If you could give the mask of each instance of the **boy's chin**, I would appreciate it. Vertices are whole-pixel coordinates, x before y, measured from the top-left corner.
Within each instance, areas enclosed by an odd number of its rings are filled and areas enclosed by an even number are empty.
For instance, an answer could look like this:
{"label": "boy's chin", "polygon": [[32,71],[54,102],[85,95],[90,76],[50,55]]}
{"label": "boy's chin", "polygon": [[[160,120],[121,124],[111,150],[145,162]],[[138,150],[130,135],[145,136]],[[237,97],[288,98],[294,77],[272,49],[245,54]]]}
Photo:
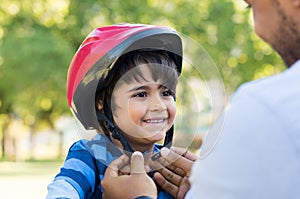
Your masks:
{"label": "boy's chin", "polygon": [[154,135],[150,136],[147,138],[146,139],[153,142],[154,143],[158,142],[163,141],[164,138],[166,133],[165,131],[159,131],[161,132],[156,132]]}

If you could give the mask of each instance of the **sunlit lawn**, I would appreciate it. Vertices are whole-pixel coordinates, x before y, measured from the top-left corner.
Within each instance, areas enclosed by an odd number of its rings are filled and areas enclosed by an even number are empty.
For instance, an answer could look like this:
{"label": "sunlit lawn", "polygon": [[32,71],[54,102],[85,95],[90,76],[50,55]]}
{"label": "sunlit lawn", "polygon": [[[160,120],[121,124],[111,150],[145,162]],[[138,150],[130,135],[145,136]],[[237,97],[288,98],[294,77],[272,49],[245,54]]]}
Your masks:
{"label": "sunlit lawn", "polygon": [[47,186],[52,180],[56,174],[59,170],[59,169],[62,164],[63,163],[59,161],[55,162],[46,162],[34,162],[26,163],[0,162],[0,198],[7,198],[18,199],[16,198],[28,199],[45,198],[47,191]]}

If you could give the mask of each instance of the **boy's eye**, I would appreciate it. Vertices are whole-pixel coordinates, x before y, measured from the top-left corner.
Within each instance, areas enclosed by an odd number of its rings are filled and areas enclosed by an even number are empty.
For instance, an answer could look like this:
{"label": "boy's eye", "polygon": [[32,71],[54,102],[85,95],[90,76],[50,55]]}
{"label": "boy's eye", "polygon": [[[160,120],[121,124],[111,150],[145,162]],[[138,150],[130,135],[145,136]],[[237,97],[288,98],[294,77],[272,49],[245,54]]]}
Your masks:
{"label": "boy's eye", "polygon": [[166,90],[162,92],[162,95],[165,96],[175,96],[174,92],[173,92],[170,90]]}
{"label": "boy's eye", "polygon": [[140,92],[136,94],[135,93],[134,97],[147,97],[147,92]]}

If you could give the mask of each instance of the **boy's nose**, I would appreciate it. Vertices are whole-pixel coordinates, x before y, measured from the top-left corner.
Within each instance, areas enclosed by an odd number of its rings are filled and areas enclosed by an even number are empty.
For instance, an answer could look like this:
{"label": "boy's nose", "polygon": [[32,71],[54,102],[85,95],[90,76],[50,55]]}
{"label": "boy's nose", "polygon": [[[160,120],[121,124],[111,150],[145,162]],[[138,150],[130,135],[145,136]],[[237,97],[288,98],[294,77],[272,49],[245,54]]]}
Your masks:
{"label": "boy's nose", "polygon": [[150,109],[149,107],[150,111],[162,111],[167,109],[167,107],[165,103],[158,97],[153,97],[152,101],[151,99]]}
{"label": "boy's nose", "polygon": [[162,111],[167,109],[166,105],[164,104],[152,104],[150,107],[150,111]]}

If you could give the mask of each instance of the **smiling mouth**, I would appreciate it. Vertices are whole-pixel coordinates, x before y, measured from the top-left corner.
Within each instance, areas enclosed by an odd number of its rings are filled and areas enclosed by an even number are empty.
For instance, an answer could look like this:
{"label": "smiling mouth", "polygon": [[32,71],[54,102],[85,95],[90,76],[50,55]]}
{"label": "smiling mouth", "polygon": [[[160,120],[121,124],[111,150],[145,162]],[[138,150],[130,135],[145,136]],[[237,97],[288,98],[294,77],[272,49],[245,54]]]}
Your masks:
{"label": "smiling mouth", "polygon": [[167,120],[165,119],[146,119],[148,120],[143,120],[144,122],[149,123],[161,123]]}

